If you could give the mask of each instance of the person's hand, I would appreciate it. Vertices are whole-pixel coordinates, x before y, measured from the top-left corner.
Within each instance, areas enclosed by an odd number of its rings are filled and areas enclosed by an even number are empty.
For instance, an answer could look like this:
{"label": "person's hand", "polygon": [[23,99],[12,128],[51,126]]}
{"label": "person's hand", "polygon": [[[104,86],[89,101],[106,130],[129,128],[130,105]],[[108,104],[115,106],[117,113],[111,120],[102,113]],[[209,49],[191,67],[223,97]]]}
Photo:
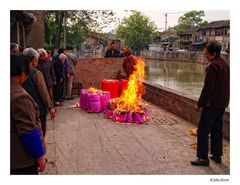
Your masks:
{"label": "person's hand", "polygon": [[56,114],[56,110],[55,112],[54,108],[51,108],[49,111],[51,119],[53,119],[54,121]]}
{"label": "person's hand", "polygon": [[201,108],[196,105],[195,109],[196,109],[197,112],[200,112]]}
{"label": "person's hand", "polygon": [[46,160],[44,156],[41,157],[37,159],[38,169],[39,172],[43,172],[45,170],[46,166]]}
{"label": "person's hand", "polygon": [[63,82],[63,78],[61,78],[60,81],[61,84]]}
{"label": "person's hand", "polygon": [[53,84],[56,85],[57,85],[56,81],[54,81]]}
{"label": "person's hand", "polygon": [[69,80],[70,78],[70,74],[68,72],[67,77]]}

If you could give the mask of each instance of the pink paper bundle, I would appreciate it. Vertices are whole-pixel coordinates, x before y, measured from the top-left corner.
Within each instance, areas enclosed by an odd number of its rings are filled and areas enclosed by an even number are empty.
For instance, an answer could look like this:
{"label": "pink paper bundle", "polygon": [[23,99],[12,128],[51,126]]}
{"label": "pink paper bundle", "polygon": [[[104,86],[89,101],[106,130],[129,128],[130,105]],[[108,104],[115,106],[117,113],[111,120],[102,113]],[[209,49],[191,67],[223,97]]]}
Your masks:
{"label": "pink paper bundle", "polygon": [[128,123],[132,123],[133,122],[132,113],[133,112],[127,112],[126,115],[126,122]]}
{"label": "pink paper bundle", "polygon": [[139,113],[137,111],[134,115],[134,122],[138,124],[144,123],[144,113]]}
{"label": "pink paper bundle", "polygon": [[108,109],[107,108],[104,112],[104,118],[111,119],[112,119],[113,113],[113,111]]}
{"label": "pink paper bundle", "polygon": [[113,121],[118,122],[119,122],[119,119],[118,110],[114,110],[113,112],[112,119]]}
{"label": "pink paper bundle", "polygon": [[99,102],[89,102],[88,112],[101,112],[101,103]]}
{"label": "pink paper bundle", "polygon": [[88,94],[87,89],[81,89],[80,93],[80,97],[79,102],[80,100],[79,105],[80,103],[80,108],[85,109],[83,110],[87,110],[88,105],[87,98]]}
{"label": "pink paper bundle", "polygon": [[120,123],[124,123],[127,122],[127,113],[123,112],[119,113],[118,114],[118,118]]}
{"label": "pink paper bundle", "polygon": [[105,111],[107,109],[107,105],[110,99],[110,93],[109,92],[105,92],[101,94],[100,97],[101,107],[102,111]]}
{"label": "pink paper bundle", "polygon": [[100,95],[97,93],[89,93],[87,94],[88,104],[88,112],[101,112],[101,108]]}

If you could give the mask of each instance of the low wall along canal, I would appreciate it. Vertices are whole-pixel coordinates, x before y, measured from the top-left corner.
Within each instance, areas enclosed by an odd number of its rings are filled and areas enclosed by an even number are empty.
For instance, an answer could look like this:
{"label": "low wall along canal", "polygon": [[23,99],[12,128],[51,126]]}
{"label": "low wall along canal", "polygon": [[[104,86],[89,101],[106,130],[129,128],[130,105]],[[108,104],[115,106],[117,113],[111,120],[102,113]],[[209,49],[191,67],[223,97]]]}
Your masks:
{"label": "low wall along canal", "polygon": [[[195,96],[192,95],[193,93],[186,94],[186,90],[182,89],[184,92],[174,90],[166,87],[160,84],[153,80],[155,73],[148,69],[152,69],[159,70],[155,65],[159,65],[161,70],[163,65],[172,68],[172,72],[165,75],[170,78],[177,71],[174,71],[172,65],[168,65],[167,61],[160,63],[162,61],[154,61],[146,60],[146,82],[145,80],[146,93],[143,98],[146,100],[160,106],[169,111],[175,114],[188,121],[197,125],[199,119],[200,113],[195,111],[195,106],[197,102],[198,94],[202,86],[205,73],[204,71],[205,67],[202,65],[196,69],[196,66],[192,65],[192,62],[187,64],[185,61],[183,65],[190,66],[189,69],[193,69],[194,73],[198,73],[193,76],[189,78],[195,78],[199,81],[198,85],[199,87],[198,91]],[[76,73],[74,78],[74,82],[75,86],[81,83],[83,88],[87,88],[92,87],[101,88],[101,79],[109,79],[116,78],[118,73],[122,68],[122,64],[123,58],[78,58],[78,64],[76,67]],[[225,138],[229,139],[229,133],[230,113],[227,109],[224,116],[224,125],[223,129]],[[188,72],[181,71],[182,77],[186,76]],[[186,87],[191,87],[191,84],[185,84]],[[175,70],[176,69],[181,67],[175,66]],[[187,69],[186,67],[183,67],[182,70]],[[175,62],[174,65],[178,65]],[[186,81],[190,81],[187,78]],[[181,61],[178,61],[179,64]]]}

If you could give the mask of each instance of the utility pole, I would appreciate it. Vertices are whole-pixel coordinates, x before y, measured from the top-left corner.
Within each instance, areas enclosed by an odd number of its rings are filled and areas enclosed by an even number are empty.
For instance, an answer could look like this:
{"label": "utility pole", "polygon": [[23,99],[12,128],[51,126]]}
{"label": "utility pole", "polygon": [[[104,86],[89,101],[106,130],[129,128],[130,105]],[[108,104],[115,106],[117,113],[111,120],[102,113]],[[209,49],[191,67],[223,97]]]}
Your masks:
{"label": "utility pole", "polygon": [[167,29],[167,17],[168,13],[165,13],[165,32]]}
{"label": "utility pole", "polygon": [[167,29],[167,25],[168,21],[167,23],[168,14],[175,14],[186,13],[184,12],[166,12],[165,14],[164,12],[165,18],[165,32]]}

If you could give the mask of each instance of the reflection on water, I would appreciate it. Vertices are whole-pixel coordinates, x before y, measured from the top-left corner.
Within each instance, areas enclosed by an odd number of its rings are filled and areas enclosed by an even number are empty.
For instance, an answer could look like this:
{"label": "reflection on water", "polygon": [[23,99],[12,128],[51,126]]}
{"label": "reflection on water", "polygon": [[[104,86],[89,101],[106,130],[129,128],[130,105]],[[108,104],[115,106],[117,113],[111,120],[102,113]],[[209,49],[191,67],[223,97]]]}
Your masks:
{"label": "reflection on water", "polygon": [[159,84],[178,91],[183,92],[193,97],[198,98],[201,92],[202,87],[203,85],[205,74],[205,69],[207,64],[189,62],[177,61],[165,61],[155,60],[145,59],[146,69],[145,68],[146,76],[146,80],[147,80],[151,82]]}

